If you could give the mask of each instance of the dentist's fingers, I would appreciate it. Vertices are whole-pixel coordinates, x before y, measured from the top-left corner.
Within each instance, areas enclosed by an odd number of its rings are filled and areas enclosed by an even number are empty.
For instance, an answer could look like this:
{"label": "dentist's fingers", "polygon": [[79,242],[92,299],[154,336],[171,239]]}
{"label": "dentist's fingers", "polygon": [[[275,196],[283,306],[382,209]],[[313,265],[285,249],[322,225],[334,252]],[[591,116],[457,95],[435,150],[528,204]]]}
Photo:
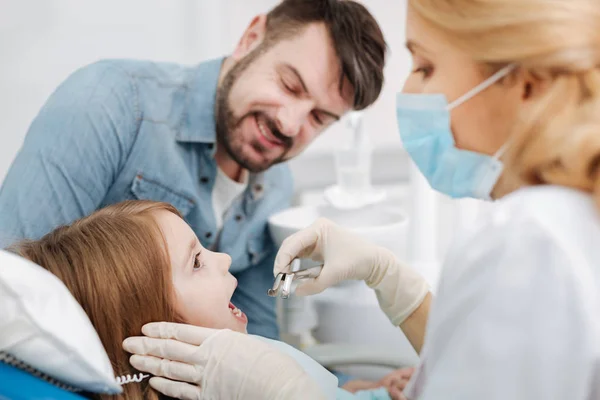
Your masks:
{"label": "dentist's fingers", "polygon": [[317,294],[322,292],[328,288],[346,280],[353,279],[349,274],[349,270],[348,265],[339,263],[331,260],[330,262],[323,265],[320,275],[315,278],[306,279],[302,281],[300,281],[295,293],[300,296],[305,296]]}
{"label": "dentist's fingers", "polygon": [[298,286],[295,291],[295,294],[299,296],[308,296],[317,294],[322,292],[326,289],[338,283],[339,283],[325,272],[325,266],[324,271],[319,277],[306,279],[300,282]]}
{"label": "dentist's fingers", "polygon": [[144,355],[168,359],[168,360],[177,361],[193,364],[199,363],[195,356],[199,346],[192,345],[172,339],[160,339],[145,337],[131,337],[124,340],[123,345],[123,349],[128,352],[139,355]]}
{"label": "dentist's fingers", "polygon": [[307,228],[304,229],[295,233],[284,240],[277,254],[274,266],[274,276],[282,272],[286,272],[287,268],[294,258],[306,258],[312,256],[316,249],[320,236],[320,232],[325,220],[318,220]]}
{"label": "dentist's fingers", "polygon": [[295,291],[295,295],[302,296],[307,296],[316,294],[321,292],[321,291],[318,285],[315,285],[316,279],[314,278],[309,278],[299,282],[299,283]]}
{"label": "dentist's fingers", "polygon": [[147,336],[154,338],[173,339],[193,345],[199,346],[207,339],[217,333],[219,330],[191,325],[166,322],[154,322],[145,324],[142,328],[142,333]]}
{"label": "dentist's fingers", "polygon": [[185,400],[199,400],[203,398],[202,393],[202,389],[198,386],[180,382],[173,381],[158,377],[154,377],[150,379],[149,383],[151,387],[168,397]]}
{"label": "dentist's fingers", "polygon": [[149,373],[155,376],[178,380],[191,383],[200,384],[204,370],[201,366],[195,366],[185,363],[167,360],[151,356],[146,356],[134,355],[130,357],[130,364],[138,370]]}

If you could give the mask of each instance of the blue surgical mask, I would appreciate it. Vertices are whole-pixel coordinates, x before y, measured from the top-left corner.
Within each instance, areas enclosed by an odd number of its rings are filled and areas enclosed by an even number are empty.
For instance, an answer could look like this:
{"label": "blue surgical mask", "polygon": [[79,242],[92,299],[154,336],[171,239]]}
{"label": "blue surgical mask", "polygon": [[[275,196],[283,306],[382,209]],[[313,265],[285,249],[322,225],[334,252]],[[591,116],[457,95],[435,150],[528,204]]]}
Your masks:
{"label": "blue surgical mask", "polygon": [[500,158],[506,151],[508,143],[504,145],[492,156],[456,148],[451,130],[450,111],[462,104],[492,85],[511,72],[515,65],[508,65],[449,105],[444,94],[398,94],[396,103],[398,126],[404,147],[421,172],[425,176],[432,188],[454,198],[468,197],[489,200],[493,189],[502,173],[504,166]]}

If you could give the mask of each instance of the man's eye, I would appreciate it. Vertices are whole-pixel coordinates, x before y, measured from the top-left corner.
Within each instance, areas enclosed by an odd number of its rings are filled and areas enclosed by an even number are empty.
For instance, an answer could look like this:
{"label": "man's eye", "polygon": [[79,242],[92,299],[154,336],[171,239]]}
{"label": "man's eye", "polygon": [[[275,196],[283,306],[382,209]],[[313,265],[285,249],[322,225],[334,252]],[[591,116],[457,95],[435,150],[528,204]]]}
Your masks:
{"label": "man's eye", "polygon": [[290,84],[284,80],[281,81],[283,88],[284,86],[285,90],[292,94],[296,95],[299,94],[299,91],[293,87],[294,86]]}
{"label": "man's eye", "polygon": [[318,112],[313,112],[312,115],[315,121],[320,125],[324,124],[323,123],[323,121],[320,116]]}
{"label": "man's eye", "polygon": [[201,269],[205,266],[200,258],[200,253],[198,253],[194,258],[194,265],[193,270],[196,271]]}

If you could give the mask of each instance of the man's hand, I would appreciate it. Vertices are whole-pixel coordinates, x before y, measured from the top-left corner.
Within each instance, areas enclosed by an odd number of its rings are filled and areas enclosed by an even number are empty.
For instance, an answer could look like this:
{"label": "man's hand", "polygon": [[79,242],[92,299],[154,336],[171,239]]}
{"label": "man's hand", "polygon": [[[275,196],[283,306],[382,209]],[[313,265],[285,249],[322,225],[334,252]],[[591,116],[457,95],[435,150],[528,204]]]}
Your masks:
{"label": "man's hand", "polygon": [[414,368],[404,368],[393,371],[377,382],[364,380],[356,380],[350,381],[341,388],[352,393],[367,390],[372,390],[384,387],[386,388],[392,400],[407,400],[403,394],[403,391],[410,379],[414,371]]}
{"label": "man's hand", "polygon": [[385,387],[388,391],[390,395],[393,400],[406,400],[405,396],[403,395],[403,391],[408,383],[414,372],[414,368],[410,367],[411,368],[404,368],[396,370],[387,375],[378,382],[378,385]]}

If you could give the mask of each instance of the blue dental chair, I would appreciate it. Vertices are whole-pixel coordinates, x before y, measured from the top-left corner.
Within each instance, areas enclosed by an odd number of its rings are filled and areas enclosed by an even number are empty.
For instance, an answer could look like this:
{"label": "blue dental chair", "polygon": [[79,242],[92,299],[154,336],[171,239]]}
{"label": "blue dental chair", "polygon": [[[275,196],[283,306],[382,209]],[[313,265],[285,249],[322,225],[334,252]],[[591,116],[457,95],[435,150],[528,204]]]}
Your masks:
{"label": "blue dental chair", "polygon": [[27,372],[12,366],[0,362],[0,400],[81,400],[86,398],[73,393],[59,388]]}

